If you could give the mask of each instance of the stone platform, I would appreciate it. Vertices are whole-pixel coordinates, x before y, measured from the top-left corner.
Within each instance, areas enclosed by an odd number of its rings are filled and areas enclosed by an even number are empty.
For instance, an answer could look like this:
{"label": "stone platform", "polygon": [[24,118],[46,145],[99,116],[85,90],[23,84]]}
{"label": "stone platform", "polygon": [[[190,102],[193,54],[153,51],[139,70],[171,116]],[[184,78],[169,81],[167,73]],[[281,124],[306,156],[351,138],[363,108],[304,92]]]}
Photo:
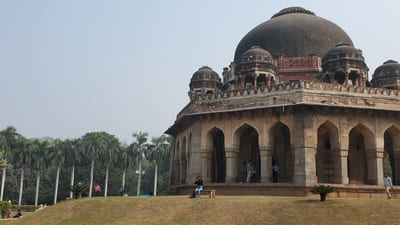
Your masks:
{"label": "stone platform", "polygon": [[[309,190],[313,187],[294,186],[293,184],[279,183],[268,184],[252,183],[241,183],[233,184],[220,183],[216,184],[206,184],[204,189],[215,189],[218,195],[254,195],[277,196],[310,196],[314,195]],[[336,192],[330,193],[328,197],[360,198],[386,198],[386,193],[383,186],[371,185],[351,185],[331,184],[331,186],[336,188]],[[175,185],[170,187],[169,194],[182,195],[187,195],[194,190],[195,185]],[[392,198],[400,198],[400,187],[396,186],[391,190]]]}

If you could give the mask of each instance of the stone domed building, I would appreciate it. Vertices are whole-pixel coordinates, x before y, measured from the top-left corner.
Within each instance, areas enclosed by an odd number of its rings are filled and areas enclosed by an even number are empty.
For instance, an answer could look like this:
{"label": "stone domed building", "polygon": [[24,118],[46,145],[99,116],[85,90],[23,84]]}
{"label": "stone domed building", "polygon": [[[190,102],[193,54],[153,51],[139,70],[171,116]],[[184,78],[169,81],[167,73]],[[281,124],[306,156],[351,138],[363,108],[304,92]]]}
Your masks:
{"label": "stone domed building", "polygon": [[[223,69],[222,80],[216,72],[205,66],[194,73],[190,81],[189,102],[178,114],[175,123],[165,132],[176,138],[171,159],[171,169],[170,192],[180,194],[187,194],[192,189],[195,176],[202,176],[207,188],[217,189],[218,194],[308,195],[310,187],[317,184],[330,184],[338,188],[337,196],[364,196],[375,197],[384,196],[382,185],[384,173],[389,173],[396,186],[400,183],[400,65],[395,61],[389,60],[375,70],[371,81],[368,80],[368,68],[361,51],[354,46],[352,40],[340,27],[308,10],[298,7],[282,9],[270,19],[251,30],[238,44],[233,61],[228,68]],[[249,183],[246,169],[249,160],[254,170]],[[278,179],[273,179],[273,164],[279,167]],[[394,196],[399,193],[396,188]]]}

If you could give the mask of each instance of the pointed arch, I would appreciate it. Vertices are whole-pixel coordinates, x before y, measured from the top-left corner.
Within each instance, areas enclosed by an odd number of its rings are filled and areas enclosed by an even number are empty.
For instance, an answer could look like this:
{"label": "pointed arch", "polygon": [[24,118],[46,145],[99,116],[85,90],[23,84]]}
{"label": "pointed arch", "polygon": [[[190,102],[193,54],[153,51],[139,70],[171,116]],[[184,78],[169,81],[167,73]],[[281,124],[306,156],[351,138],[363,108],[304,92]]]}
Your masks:
{"label": "pointed arch", "polygon": [[206,144],[207,148],[211,150],[211,159],[210,157],[211,162],[207,164],[210,165],[210,169],[209,167],[211,182],[214,183],[225,183],[226,167],[225,144],[225,137],[224,132],[220,129],[216,127],[213,127],[207,134]]}
{"label": "pointed arch", "polygon": [[317,139],[316,164],[316,171],[317,179],[318,183],[340,183],[340,176],[338,168],[340,167],[339,140],[339,132],[337,127],[330,121],[326,121],[318,127],[317,135]]}
{"label": "pointed arch", "polygon": [[256,182],[260,182],[260,162],[259,139],[259,132],[252,126],[244,122],[240,127],[238,127],[234,133],[233,142],[234,146],[238,147],[239,151],[238,155],[237,166],[239,168],[238,173],[236,179],[239,181],[247,181],[247,170],[246,166],[248,161],[251,161],[255,172],[249,181]]}
{"label": "pointed arch", "polygon": [[290,135],[290,131],[287,125],[278,120],[270,129],[269,136],[270,136],[269,141],[268,148],[272,149],[272,165],[278,165],[279,169],[279,173],[278,182],[282,183],[283,182],[288,183],[292,183],[293,170],[293,166],[292,153],[290,141],[291,140]]}
{"label": "pointed arch", "polygon": [[371,157],[374,154],[369,154],[373,151],[376,151],[376,145],[375,138],[372,131],[369,128],[362,124],[358,124],[358,125],[351,129],[349,135],[348,160],[348,170],[349,180],[350,184],[368,184],[369,177],[373,177],[372,170],[367,168],[372,166],[372,162]]}
{"label": "pointed arch", "polygon": [[399,185],[400,183],[400,170],[399,166],[400,162],[400,130],[397,126],[392,125],[384,131],[384,147],[383,168],[384,174],[388,174],[392,179],[394,185]]}

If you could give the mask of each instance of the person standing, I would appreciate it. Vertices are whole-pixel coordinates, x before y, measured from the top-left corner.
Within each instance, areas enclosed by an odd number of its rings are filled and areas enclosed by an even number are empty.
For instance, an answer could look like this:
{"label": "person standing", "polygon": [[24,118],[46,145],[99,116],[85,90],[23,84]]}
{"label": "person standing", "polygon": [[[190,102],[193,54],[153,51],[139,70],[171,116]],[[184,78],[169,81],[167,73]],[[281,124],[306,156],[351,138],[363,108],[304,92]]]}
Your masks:
{"label": "person standing", "polygon": [[391,199],[390,187],[391,188],[393,188],[393,186],[391,178],[386,174],[384,176],[384,184],[387,195],[387,198],[390,199]]}
{"label": "person standing", "polygon": [[278,182],[279,168],[277,164],[274,164],[272,168],[273,172],[273,182],[276,183]]}
{"label": "person standing", "polygon": [[247,164],[247,176],[246,181],[248,184],[251,180],[251,177],[253,173],[253,167],[252,162],[250,159]]}
{"label": "person standing", "polygon": [[203,181],[199,175],[198,177],[197,175],[196,180],[194,184],[196,184],[195,193],[195,198],[200,198],[200,193],[203,189]]}

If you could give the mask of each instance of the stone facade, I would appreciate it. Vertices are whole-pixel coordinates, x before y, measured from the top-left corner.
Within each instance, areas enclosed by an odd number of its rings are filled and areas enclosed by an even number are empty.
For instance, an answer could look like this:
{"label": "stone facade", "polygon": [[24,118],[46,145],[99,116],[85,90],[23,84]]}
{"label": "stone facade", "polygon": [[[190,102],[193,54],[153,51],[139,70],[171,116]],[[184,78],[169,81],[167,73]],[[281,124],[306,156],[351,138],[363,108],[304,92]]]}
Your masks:
{"label": "stone facade", "polygon": [[[196,73],[196,77],[212,80],[213,85],[209,85],[203,90],[197,86],[189,92],[190,102],[178,113],[176,122],[165,132],[174,136],[175,142],[171,162],[171,193],[185,193],[191,188],[196,176],[201,176],[208,187],[213,187],[223,194],[307,195],[309,187],[319,183],[329,183],[338,187],[337,197],[354,196],[383,196],[382,188],[384,172],[391,175],[395,185],[400,184],[400,91],[393,84],[392,89],[369,87],[367,79],[367,68],[360,51],[349,45],[338,45],[331,48],[324,57],[316,55],[305,57],[289,57],[279,56],[273,60],[270,53],[257,47],[252,47],[227,68],[223,71],[224,81],[221,85],[214,84],[218,79]],[[246,183],[246,164],[249,160],[253,161],[255,170],[251,183]],[[293,14],[304,12],[304,9],[283,10],[278,17],[287,17]],[[279,165],[279,174],[277,184],[273,180],[272,165]],[[305,14],[306,18],[316,15]]]}

